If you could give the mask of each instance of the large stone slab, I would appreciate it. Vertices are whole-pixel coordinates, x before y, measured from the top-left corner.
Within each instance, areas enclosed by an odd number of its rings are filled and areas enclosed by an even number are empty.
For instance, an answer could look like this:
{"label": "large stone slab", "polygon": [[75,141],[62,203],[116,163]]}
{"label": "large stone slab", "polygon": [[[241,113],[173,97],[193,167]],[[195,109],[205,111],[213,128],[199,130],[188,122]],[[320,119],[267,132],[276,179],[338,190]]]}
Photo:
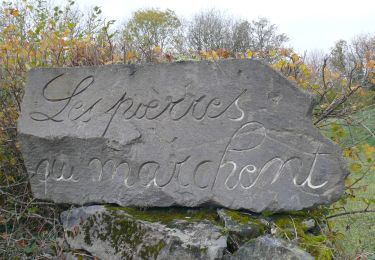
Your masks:
{"label": "large stone slab", "polygon": [[243,208],[258,212],[266,210],[296,210],[334,201],[341,196],[346,172],[338,147],[322,136],[312,124],[311,113],[313,98],[263,63],[250,60],[227,60],[216,62],[189,62],[136,66],[121,65],[72,68],[37,69],[29,72],[18,128],[23,156],[35,197],[59,202],[80,204],[91,203],[115,203],[121,205],[154,206],[164,207],[172,205],[179,205],[192,207],[204,204],[214,204],[236,209]]}

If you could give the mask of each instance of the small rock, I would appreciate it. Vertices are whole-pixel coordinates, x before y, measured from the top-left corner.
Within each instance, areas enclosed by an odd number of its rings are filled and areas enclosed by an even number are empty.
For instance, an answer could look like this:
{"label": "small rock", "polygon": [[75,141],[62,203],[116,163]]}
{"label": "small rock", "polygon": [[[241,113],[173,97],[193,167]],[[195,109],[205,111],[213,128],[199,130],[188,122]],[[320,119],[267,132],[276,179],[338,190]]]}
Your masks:
{"label": "small rock", "polygon": [[271,260],[275,259],[280,260],[312,260],[314,259],[310,254],[306,252],[294,245],[284,240],[279,239],[268,236],[262,236],[248,242],[239,248],[232,256],[228,257],[228,259],[233,260]]}
{"label": "small rock", "polygon": [[255,218],[249,215],[236,211],[224,209],[218,209],[217,212],[219,217],[224,224],[225,227],[229,234],[228,241],[228,250],[232,252],[236,250],[243,244],[249,240],[258,236],[264,231],[264,226],[259,220],[255,221]]}
{"label": "small rock", "polygon": [[308,231],[309,231],[315,228],[315,220],[313,219],[309,219],[302,222],[302,223],[305,227],[307,232]]}

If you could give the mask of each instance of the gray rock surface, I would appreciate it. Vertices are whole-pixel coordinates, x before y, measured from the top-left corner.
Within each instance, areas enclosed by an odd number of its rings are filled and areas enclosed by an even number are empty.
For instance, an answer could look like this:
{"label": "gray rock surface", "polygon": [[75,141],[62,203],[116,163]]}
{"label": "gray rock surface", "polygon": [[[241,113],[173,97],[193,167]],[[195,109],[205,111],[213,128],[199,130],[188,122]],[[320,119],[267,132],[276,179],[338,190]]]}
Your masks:
{"label": "gray rock surface", "polygon": [[[171,260],[182,259],[186,260],[207,259],[253,259],[308,260],[313,259],[312,256],[292,243],[269,235],[263,235],[253,238],[254,234],[246,237],[246,233],[240,232],[245,230],[245,223],[251,223],[246,214],[221,210],[217,211],[210,209],[198,209],[194,210],[184,209],[149,209],[145,210],[127,207],[99,206],[88,206],[69,210],[62,213],[61,218],[64,230],[64,241],[67,245],[64,253],[67,259],[77,259],[77,256],[87,256],[81,259],[91,259],[95,257],[101,259],[144,259]],[[237,246],[230,245],[232,235],[241,234],[243,239],[238,241]],[[219,221],[225,218],[226,222]]]}
{"label": "gray rock surface", "polygon": [[247,209],[257,212],[268,210],[277,211],[302,209],[337,200],[343,192],[343,181],[347,173],[338,147],[322,136],[312,123],[310,115],[314,99],[263,63],[251,60],[226,60],[215,62],[187,62],[151,65],[120,65],[72,68],[36,69],[29,72],[18,128],[23,156],[30,177],[31,187],[36,198],[52,200],[56,202],[81,204],[92,203],[115,203],[121,205],[153,206],[164,207],[175,205],[193,207],[205,204],[219,205],[235,209]]}
{"label": "gray rock surface", "polygon": [[296,246],[284,240],[277,239],[269,236],[262,236],[245,244],[238,249],[233,256],[226,258],[233,260],[276,260],[314,260],[314,258],[308,253],[302,250]]}
{"label": "gray rock surface", "polygon": [[[63,224],[66,240],[72,249],[79,250],[83,250],[101,259],[156,259],[160,260],[173,259],[222,259],[226,245],[226,236],[222,234],[218,227],[207,221],[192,221],[180,219],[168,221],[163,221],[163,218],[154,217],[151,213],[142,215],[139,211],[124,208],[122,209],[107,209],[103,206],[89,206],[75,209],[63,212],[61,218]],[[145,220],[145,217],[150,219]]]}

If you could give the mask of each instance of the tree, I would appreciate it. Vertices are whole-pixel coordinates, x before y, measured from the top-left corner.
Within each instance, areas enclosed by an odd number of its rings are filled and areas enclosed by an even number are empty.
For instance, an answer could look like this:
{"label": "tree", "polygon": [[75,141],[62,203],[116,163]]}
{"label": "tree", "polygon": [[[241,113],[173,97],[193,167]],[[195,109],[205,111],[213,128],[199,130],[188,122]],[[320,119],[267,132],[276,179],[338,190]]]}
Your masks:
{"label": "tree", "polygon": [[174,12],[168,9],[164,11],[156,9],[146,9],[135,12],[130,20],[125,25],[122,31],[122,46],[124,53],[137,53],[142,56],[140,58],[150,62],[154,60],[154,52],[173,52],[182,42],[182,35],[180,30],[181,22]]}
{"label": "tree", "polygon": [[234,24],[233,29],[233,44],[231,50],[231,52],[235,53],[240,52],[245,52],[249,49],[251,48],[251,35],[250,33],[252,29],[251,27],[251,23],[247,21],[238,21]]}
{"label": "tree", "polygon": [[268,52],[271,50],[275,50],[283,46],[288,40],[287,36],[284,34],[278,34],[276,25],[272,24],[265,18],[261,18],[250,22],[246,20],[236,20],[231,17],[227,17],[222,13],[213,9],[195,15],[189,25],[187,35],[188,41],[192,50],[197,51],[209,51],[223,48],[231,52],[234,57],[238,53],[244,53],[250,50],[253,52],[258,52],[262,58],[269,58]]}
{"label": "tree", "polygon": [[311,78],[312,84],[322,84],[322,71],[321,71],[324,64],[324,59],[325,59],[327,55],[326,54],[323,50],[316,49],[305,53],[304,61],[307,67],[310,69],[311,73]]}
{"label": "tree", "polygon": [[329,67],[335,72],[339,73],[343,79],[354,81],[363,86],[369,88],[375,86],[374,74],[375,64],[375,36],[363,35],[355,37],[349,44],[347,41],[341,40],[337,41],[334,47],[331,50]]}
{"label": "tree", "polygon": [[267,53],[271,50],[275,50],[281,47],[288,41],[288,37],[284,34],[277,34],[277,27],[275,24],[271,24],[270,21],[265,18],[260,18],[257,20],[253,20],[250,22],[245,20],[236,22],[233,27],[233,41],[232,52],[244,52],[250,49],[251,51],[256,52],[263,53],[262,56],[267,57]]}
{"label": "tree", "polygon": [[216,50],[220,48],[228,49],[231,45],[231,20],[223,15],[222,13],[214,9],[212,9],[207,11],[201,12],[195,15],[189,25],[187,33],[187,38],[189,43],[189,47],[194,51],[207,51]]}
{"label": "tree", "polygon": [[250,44],[250,48],[254,51],[262,53],[266,53],[271,50],[280,48],[282,45],[288,41],[288,37],[284,33],[280,34],[277,33],[277,27],[275,24],[271,24],[269,20],[265,18],[260,18],[257,20],[252,20],[249,33]]}

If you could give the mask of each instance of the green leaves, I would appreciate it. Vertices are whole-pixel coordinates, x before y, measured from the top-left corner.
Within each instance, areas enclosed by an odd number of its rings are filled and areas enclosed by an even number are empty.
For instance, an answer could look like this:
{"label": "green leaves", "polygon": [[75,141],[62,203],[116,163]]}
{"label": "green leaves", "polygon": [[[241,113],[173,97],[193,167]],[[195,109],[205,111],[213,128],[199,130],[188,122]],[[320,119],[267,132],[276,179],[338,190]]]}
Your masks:
{"label": "green leaves", "polygon": [[[162,11],[157,9],[147,9],[143,10],[140,10],[134,13],[132,17],[123,28],[121,34],[123,37],[123,41],[126,49],[137,53],[145,60],[149,62],[158,60],[156,56],[174,49],[178,44],[178,40],[181,35],[179,33],[179,29],[181,25],[181,22],[173,11],[169,10]],[[154,50],[160,47],[160,50],[156,52]]]}

